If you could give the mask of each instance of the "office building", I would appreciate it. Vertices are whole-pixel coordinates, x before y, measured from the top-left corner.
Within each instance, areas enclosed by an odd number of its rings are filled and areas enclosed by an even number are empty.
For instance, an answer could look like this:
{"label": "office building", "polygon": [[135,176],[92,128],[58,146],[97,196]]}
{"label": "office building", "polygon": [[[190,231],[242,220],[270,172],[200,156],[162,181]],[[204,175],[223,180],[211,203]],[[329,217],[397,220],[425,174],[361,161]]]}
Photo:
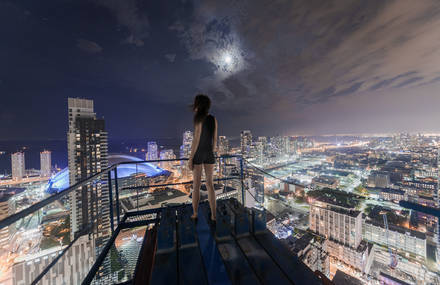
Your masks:
{"label": "office building", "polygon": [[225,155],[229,153],[229,142],[226,136],[219,136],[218,141],[218,147],[219,155]]}
{"label": "office building", "polygon": [[21,180],[25,175],[25,157],[23,152],[18,152],[11,154],[11,161],[12,175],[12,179],[15,180]]}
{"label": "office building", "polygon": [[255,141],[254,154],[254,160],[257,164],[262,165],[264,164],[266,160],[265,159],[264,146],[263,142],[259,141],[257,141],[256,143]]}
{"label": "office building", "polygon": [[310,215],[310,229],[315,232],[330,239],[351,247],[356,248],[362,240],[362,212],[333,205],[331,204],[319,201],[315,201],[311,206]]}
{"label": "office building", "polygon": [[316,201],[311,205],[309,218],[311,230],[327,239],[325,246],[330,255],[361,271],[364,271],[369,253],[371,249],[371,245],[362,240],[362,212],[351,209],[342,207],[319,201]]}
{"label": "office building", "polygon": [[[86,179],[92,175],[101,171],[108,166],[108,150],[107,133],[105,130],[105,124],[103,119],[97,119],[93,109],[93,101],[84,99],[74,98],[68,98],[68,105],[69,126],[68,133],[68,150],[69,182],[71,186],[80,181]],[[108,189],[106,183],[107,177],[104,175],[96,180],[96,182],[79,188],[70,194],[69,198],[71,210],[70,208],[71,239],[87,227],[87,232],[93,232],[95,238],[99,238],[96,242],[97,247],[103,246],[103,243],[109,235],[110,228],[109,201]]]}
{"label": "office building", "polygon": [[282,147],[283,151],[282,151],[283,153],[282,154],[286,155],[290,155],[291,152],[290,137],[286,136],[284,136],[282,142]]}
{"label": "office building", "polygon": [[51,162],[51,152],[46,150],[47,151],[40,152],[40,176],[45,177],[50,177],[51,175],[51,167],[52,169]]}
{"label": "office building", "polygon": [[147,145],[147,160],[158,160],[158,146],[156,142],[152,141],[149,141]]}
{"label": "office building", "polygon": [[242,132],[241,130],[240,138],[241,154],[246,158],[250,156],[251,151],[252,139],[252,135],[250,130],[243,130]]}
{"label": "office building", "polygon": [[[163,160],[176,159],[176,155],[175,155],[173,150],[171,149],[165,149],[160,152],[160,160]],[[171,171],[172,169],[173,162],[160,161],[160,167],[164,169],[169,170]]]}
{"label": "office building", "polygon": [[183,134],[183,140],[182,144],[180,148],[180,158],[189,158],[189,157],[191,153],[191,147],[193,139],[193,132],[191,131],[185,131]]}

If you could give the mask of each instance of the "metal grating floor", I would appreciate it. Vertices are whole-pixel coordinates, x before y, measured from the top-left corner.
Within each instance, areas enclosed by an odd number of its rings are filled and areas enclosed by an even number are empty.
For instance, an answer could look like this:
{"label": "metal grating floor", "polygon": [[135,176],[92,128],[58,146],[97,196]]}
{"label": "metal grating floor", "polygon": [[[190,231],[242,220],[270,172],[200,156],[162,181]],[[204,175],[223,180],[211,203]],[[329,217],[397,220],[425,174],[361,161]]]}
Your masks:
{"label": "metal grating floor", "polygon": [[209,205],[205,202],[200,204],[198,222],[191,220],[192,209],[191,205],[176,207],[165,208],[161,210],[159,222],[152,230],[147,231],[132,284],[264,284],[274,284],[278,285],[287,284],[322,284],[321,280],[307,267],[301,262],[278,240],[265,227],[265,216],[264,212],[246,209],[234,199],[217,201],[217,226],[208,223],[210,214]]}

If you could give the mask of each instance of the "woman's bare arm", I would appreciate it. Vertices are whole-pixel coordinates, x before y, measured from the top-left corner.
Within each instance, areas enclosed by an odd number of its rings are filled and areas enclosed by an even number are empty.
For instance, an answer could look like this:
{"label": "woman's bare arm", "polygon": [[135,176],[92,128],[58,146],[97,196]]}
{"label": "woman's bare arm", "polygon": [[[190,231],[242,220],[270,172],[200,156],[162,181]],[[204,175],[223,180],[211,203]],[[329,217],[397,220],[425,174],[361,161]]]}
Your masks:
{"label": "woman's bare arm", "polygon": [[201,123],[197,123],[195,126],[194,131],[194,135],[191,147],[191,151],[190,158],[191,160],[194,156],[199,144],[201,132]]}
{"label": "woman's bare arm", "polygon": [[218,134],[217,120],[215,117],[215,127],[214,131],[213,146],[213,152],[217,152],[218,148],[217,144]]}

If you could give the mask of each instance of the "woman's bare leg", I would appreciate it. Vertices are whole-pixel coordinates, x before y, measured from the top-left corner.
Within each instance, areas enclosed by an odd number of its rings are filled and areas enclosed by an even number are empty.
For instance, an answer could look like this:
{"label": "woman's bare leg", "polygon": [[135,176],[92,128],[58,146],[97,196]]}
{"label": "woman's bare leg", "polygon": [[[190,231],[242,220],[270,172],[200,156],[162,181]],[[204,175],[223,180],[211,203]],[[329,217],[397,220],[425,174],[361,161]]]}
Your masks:
{"label": "woman's bare leg", "polygon": [[216,218],[216,200],[213,182],[213,176],[214,164],[204,164],[205,176],[206,180],[206,184],[208,192],[208,199],[211,210],[211,220],[215,220]]}
{"label": "woman's bare leg", "polygon": [[192,199],[193,213],[192,218],[196,218],[198,213],[198,208],[200,197],[201,176],[202,172],[202,165],[198,164],[200,165],[194,165],[193,172],[193,188]]}

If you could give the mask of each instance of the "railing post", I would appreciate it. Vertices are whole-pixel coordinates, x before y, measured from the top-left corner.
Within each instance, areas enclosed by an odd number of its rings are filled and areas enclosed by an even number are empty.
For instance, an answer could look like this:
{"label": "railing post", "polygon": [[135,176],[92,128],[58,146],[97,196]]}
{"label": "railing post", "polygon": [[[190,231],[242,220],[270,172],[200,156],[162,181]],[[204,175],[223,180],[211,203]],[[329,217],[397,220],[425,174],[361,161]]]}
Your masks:
{"label": "railing post", "polygon": [[243,156],[241,156],[240,159],[240,172],[241,188],[242,196],[241,198],[243,206],[245,205],[245,200],[244,181],[244,177],[243,160]]}
{"label": "railing post", "polygon": [[114,232],[114,224],[113,209],[113,205],[112,188],[111,175],[111,171],[108,171],[108,180],[109,198],[109,204],[110,210],[109,208],[110,214],[110,223],[112,235]]}
{"label": "railing post", "polygon": [[115,188],[116,204],[117,222],[117,223],[119,227],[120,219],[120,215],[119,198],[118,180],[117,171],[117,167],[114,168],[115,184]]}
{"label": "railing post", "polygon": [[[139,192],[137,187],[136,189],[136,209],[138,212],[139,208]],[[138,165],[136,162],[136,179],[135,177],[136,181],[135,184],[136,186],[140,186],[140,183],[138,183]]]}

